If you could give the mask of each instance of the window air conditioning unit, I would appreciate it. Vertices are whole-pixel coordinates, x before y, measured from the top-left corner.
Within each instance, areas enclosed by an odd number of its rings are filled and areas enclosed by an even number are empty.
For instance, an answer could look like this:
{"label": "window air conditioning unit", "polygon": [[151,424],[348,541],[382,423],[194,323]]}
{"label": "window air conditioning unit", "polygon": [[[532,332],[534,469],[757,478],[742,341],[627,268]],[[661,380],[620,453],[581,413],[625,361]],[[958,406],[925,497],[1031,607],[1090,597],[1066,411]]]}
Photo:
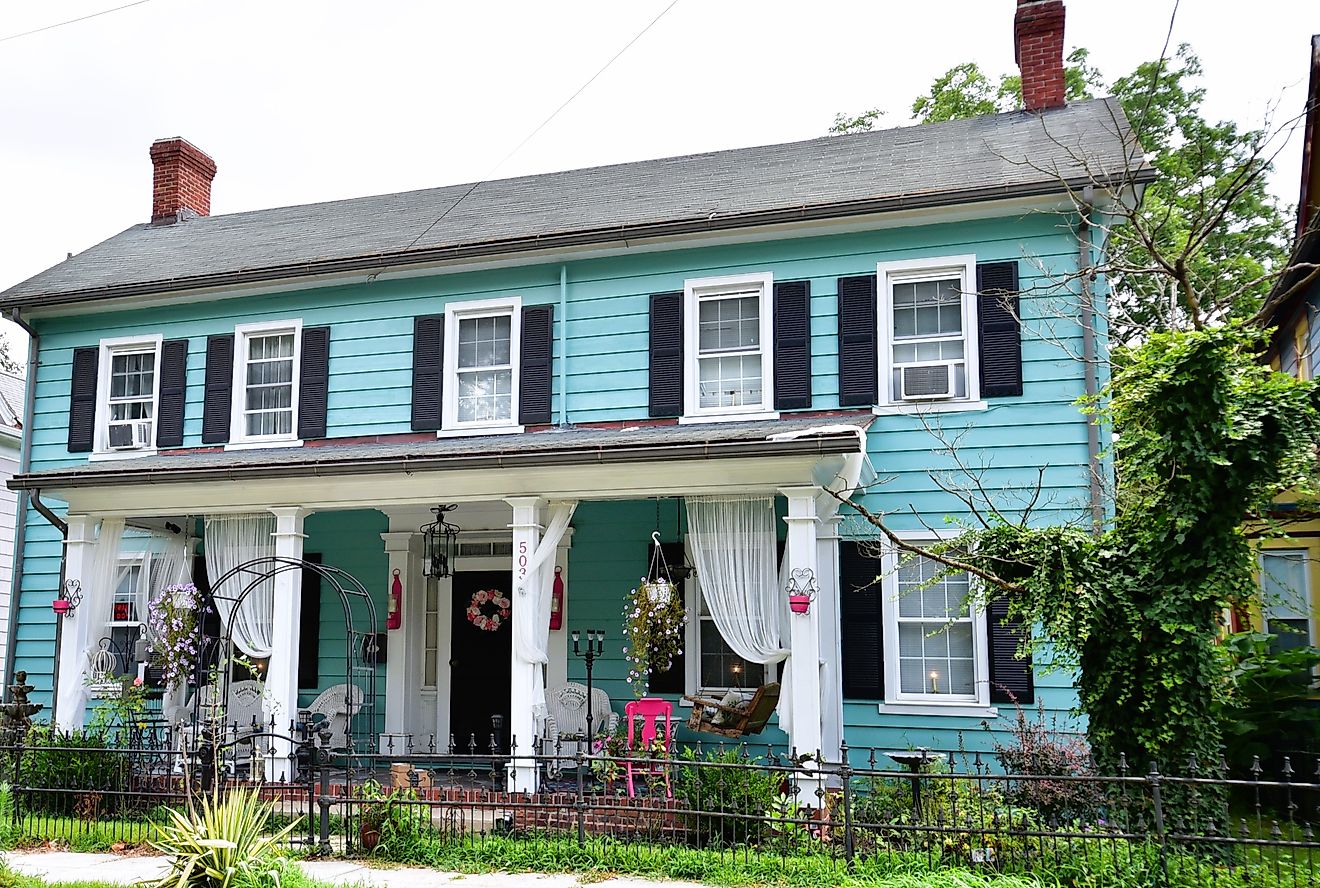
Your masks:
{"label": "window air conditioning unit", "polygon": [[905,365],[900,368],[900,399],[905,400],[932,400],[953,398],[955,394],[955,372],[956,362],[933,362]]}
{"label": "window air conditioning unit", "polygon": [[152,424],[151,420],[134,420],[130,421],[115,422],[109,423],[109,449],[114,450],[137,450],[151,447],[151,434]]}

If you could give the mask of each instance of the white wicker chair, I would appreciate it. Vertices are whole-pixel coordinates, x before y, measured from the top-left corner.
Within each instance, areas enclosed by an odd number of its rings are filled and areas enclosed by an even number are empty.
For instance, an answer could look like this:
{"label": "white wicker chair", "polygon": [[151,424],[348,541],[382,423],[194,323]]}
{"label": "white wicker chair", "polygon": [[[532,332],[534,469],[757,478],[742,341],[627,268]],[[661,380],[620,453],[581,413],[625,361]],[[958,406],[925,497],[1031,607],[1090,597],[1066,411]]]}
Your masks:
{"label": "white wicker chair", "polygon": [[331,732],[329,747],[334,750],[343,750],[348,748],[351,719],[363,705],[365,696],[361,688],[351,684],[340,684],[329,687],[318,696],[308,708],[314,720],[318,714],[324,717],[323,725]]}
{"label": "white wicker chair", "polygon": [[180,721],[178,728],[180,738],[189,747],[193,742],[192,726],[183,723],[192,716],[196,701],[198,717],[203,724],[213,724],[218,728],[219,742],[233,751],[224,753],[224,758],[233,760],[236,765],[251,762],[251,742],[244,742],[254,734],[263,730],[267,720],[263,710],[264,684],[254,680],[231,682],[228,690],[227,701],[222,707],[218,703],[219,690],[214,684],[201,688],[194,699],[190,699],[186,705],[176,710],[176,716]]}
{"label": "white wicker chair", "polygon": [[[547,690],[546,736],[552,752],[557,745],[582,739],[588,735],[587,722],[587,688],[582,684],[569,683],[559,688]],[[593,688],[591,696],[595,736],[604,733],[613,734],[619,723],[619,715],[612,710],[608,694],[600,688]]]}

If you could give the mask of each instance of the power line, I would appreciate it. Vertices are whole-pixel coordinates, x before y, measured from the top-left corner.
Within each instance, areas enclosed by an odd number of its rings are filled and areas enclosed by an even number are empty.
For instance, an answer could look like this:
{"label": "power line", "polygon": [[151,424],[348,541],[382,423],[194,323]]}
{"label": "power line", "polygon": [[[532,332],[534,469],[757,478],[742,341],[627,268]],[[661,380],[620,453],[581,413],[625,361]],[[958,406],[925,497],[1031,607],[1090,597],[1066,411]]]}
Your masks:
{"label": "power line", "polygon": [[142,5],[151,0],[136,0],[134,2],[71,19],[23,32],[0,37],[0,43],[40,33],[105,15],[126,9]]}
{"label": "power line", "polygon": [[[404,248],[404,252],[410,250],[428,234],[479,187],[486,182],[510,159],[515,155],[636,43],[676,5],[680,0],[673,0],[644,27],[625,44],[587,80],[512,149],[461,195],[434,221]],[[389,267],[386,266],[368,276],[368,280],[373,280]]]}

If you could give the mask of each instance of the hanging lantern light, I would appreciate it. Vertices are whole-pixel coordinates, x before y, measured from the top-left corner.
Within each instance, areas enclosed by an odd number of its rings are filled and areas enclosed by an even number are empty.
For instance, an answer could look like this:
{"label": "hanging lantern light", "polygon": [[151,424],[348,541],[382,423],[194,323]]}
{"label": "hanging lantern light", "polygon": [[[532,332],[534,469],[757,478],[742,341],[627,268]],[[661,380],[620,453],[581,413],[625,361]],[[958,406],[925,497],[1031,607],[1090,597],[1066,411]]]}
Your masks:
{"label": "hanging lantern light", "polygon": [[424,551],[423,574],[429,578],[444,578],[452,576],[457,550],[457,537],[462,528],[445,520],[445,515],[457,508],[457,504],[438,505],[430,511],[436,516],[435,521],[421,528],[420,531],[423,535]]}

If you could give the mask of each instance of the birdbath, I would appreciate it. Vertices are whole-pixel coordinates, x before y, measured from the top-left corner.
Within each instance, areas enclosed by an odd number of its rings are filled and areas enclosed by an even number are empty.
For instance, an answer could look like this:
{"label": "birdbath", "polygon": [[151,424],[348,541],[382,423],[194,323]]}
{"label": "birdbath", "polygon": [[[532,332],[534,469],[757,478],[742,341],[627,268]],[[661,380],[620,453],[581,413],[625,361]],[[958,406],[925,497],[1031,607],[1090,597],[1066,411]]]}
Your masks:
{"label": "birdbath", "polygon": [[940,757],[924,747],[902,752],[888,752],[887,756],[912,773],[911,781],[913,794],[913,805],[914,821],[920,823],[922,816],[921,791],[920,776],[925,766]]}
{"label": "birdbath", "polygon": [[15,683],[9,687],[11,701],[0,705],[0,730],[6,738],[25,738],[32,725],[31,716],[43,709],[45,705],[29,702],[28,696],[35,687],[26,683],[26,671],[19,670],[14,673]]}

